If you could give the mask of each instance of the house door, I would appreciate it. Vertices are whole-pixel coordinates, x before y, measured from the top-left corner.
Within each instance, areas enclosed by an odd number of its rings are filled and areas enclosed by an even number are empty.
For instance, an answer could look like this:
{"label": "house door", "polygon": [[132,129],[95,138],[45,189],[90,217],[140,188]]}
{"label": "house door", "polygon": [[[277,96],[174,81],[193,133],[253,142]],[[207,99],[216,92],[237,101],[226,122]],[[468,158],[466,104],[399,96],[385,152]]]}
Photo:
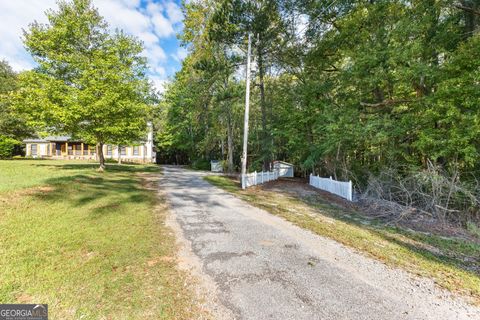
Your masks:
{"label": "house door", "polygon": [[64,148],[64,145],[62,144],[58,143],[57,142],[55,147],[56,153],[55,151],[56,156],[61,156],[62,152],[62,145],[63,145]]}

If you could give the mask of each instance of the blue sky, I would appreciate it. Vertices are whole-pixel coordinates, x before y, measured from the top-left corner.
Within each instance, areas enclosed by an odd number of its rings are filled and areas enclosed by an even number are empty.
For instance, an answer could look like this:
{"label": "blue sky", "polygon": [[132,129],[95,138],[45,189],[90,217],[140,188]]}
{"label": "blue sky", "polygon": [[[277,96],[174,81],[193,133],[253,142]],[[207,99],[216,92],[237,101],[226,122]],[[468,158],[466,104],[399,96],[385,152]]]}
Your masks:
{"label": "blue sky", "polygon": [[[144,42],[145,48],[144,54],[149,62],[150,78],[158,89],[162,91],[163,86],[168,80],[181,66],[181,61],[186,57],[186,50],[181,48],[176,36],[183,28],[182,21],[183,17],[180,0],[93,0],[94,5],[113,29],[118,28],[138,37]],[[23,46],[22,39],[22,28],[26,28],[32,21],[46,22],[45,11],[50,8],[56,8],[56,0],[0,0],[0,59],[6,59],[16,71],[31,69],[35,64]]]}

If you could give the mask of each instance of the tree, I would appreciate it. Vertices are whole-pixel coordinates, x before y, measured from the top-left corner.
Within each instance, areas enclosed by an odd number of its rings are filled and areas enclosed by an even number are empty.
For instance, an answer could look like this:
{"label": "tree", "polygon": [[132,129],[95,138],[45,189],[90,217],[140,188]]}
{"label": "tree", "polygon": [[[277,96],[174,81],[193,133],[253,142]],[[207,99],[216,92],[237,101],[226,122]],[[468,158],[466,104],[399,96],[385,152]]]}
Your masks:
{"label": "tree", "polygon": [[23,115],[16,113],[11,103],[11,96],[18,88],[18,76],[12,69],[6,61],[0,61],[0,135],[6,137],[19,141],[31,134],[31,128],[27,126]]}
{"label": "tree", "polygon": [[267,99],[265,84],[266,83],[267,71],[274,64],[271,58],[273,52],[280,48],[281,36],[286,30],[280,15],[280,5],[283,1],[272,0],[244,1],[240,0],[222,0],[212,16],[210,29],[208,30],[210,38],[217,42],[234,47],[242,48],[249,33],[253,35],[253,43],[254,53],[258,70],[258,82],[257,82],[261,115],[261,159],[264,170],[269,170],[273,151],[271,128],[269,124],[269,119],[271,114],[270,105]]}
{"label": "tree", "polygon": [[117,30],[113,34],[109,33],[107,24],[89,0],[74,0],[70,2],[60,0],[58,11],[50,10],[46,13],[48,20],[47,24],[32,23],[24,33],[24,44],[39,67],[20,76],[21,87],[16,96],[16,104],[18,109],[29,114],[29,122],[44,126],[50,131],[70,134],[87,142],[97,145],[100,170],[105,168],[103,145],[107,143],[118,144],[137,142],[144,138],[147,126],[148,104],[151,94],[150,85],[146,76],[146,59],[141,57],[142,45],[137,39]]}
{"label": "tree", "polygon": [[[368,176],[386,168],[399,167],[420,170],[430,162],[447,169],[458,166],[467,172],[480,169],[478,135],[478,60],[475,54],[479,47],[479,4],[474,1],[431,0],[425,1],[280,0],[214,0],[206,2],[193,2],[186,7],[186,25],[183,41],[191,50],[181,71],[165,95],[170,109],[192,129],[182,136],[172,132],[178,141],[171,145],[191,144],[188,153],[192,159],[200,152],[195,146],[210,146],[209,152],[220,153],[214,146],[223,140],[213,133],[220,128],[225,131],[229,126],[215,126],[228,118],[228,113],[222,114],[220,105],[234,105],[234,89],[243,84],[233,75],[244,73],[241,64],[247,33],[253,33],[257,69],[251,111],[250,167],[265,169],[267,160],[273,157],[292,162],[306,173],[312,171],[345,179],[355,176],[360,183],[366,183]],[[227,55],[236,52],[241,59],[229,60]],[[232,131],[238,133],[241,123],[233,122]],[[233,151],[241,146],[234,138]]]}

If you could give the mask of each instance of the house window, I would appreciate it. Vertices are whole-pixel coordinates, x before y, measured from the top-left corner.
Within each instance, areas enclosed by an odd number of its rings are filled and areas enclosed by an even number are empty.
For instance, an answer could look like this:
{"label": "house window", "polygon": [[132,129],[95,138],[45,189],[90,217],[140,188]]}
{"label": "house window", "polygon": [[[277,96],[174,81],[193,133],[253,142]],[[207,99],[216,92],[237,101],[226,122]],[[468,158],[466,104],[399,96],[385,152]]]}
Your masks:
{"label": "house window", "polygon": [[37,156],[37,144],[31,144],[31,155],[33,156]]}
{"label": "house window", "polygon": [[68,155],[73,155],[73,146],[72,145],[68,145]]}
{"label": "house window", "polygon": [[139,154],[139,146],[133,146],[133,156],[138,156]]}
{"label": "house window", "polygon": [[89,146],[90,152],[91,155],[95,155],[96,153],[96,147],[94,146]]}
{"label": "house window", "polygon": [[111,145],[107,145],[107,155],[110,156],[112,155],[112,146]]}
{"label": "house window", "polygon": [[84,157],[86,155],[88,155],[89,146],[85,144],[84,145],[83,153]]}
{"label": "house window", "polygon": [[124,146],[122,146],[120,147],[121,153],[122,156],[126,156],[126,147]]}

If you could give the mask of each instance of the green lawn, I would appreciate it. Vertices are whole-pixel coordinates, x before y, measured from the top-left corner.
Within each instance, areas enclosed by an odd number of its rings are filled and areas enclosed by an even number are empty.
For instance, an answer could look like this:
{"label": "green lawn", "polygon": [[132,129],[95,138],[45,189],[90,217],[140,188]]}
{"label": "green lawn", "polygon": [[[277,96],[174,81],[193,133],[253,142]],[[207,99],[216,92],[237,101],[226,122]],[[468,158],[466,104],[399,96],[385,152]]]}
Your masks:
{"label": "green lawn", "polygon": [[328,237],[348,246],[358,250],[393,267],[400,267],[412,273],[432,278],[438,285],[471,298],[474,304],[480,304],[480,243],[461,239],[448,238],[387,226],[379,222],[366,219],[360,214],[352,210],[343,209],[329,203],[320,196],[310,196],[303,198],[283,194],[260,187],[256,187],[245,190],[241,189],[239,183],[223,176],[208,176],[204,178],[211,183],[273,214],[280,216],[297,225],[322,236]]}
{"label": "green lawn", "polygon": [[198,313],[191,294],[185,287],[185,276],[176,269],[174,237],[164,223],[167,207],[157,194],[154,183],[159,173],[158,167],[151,165],[109,165],[104,173],[97,172],[95,163],[64,161],[0,161],[0,303],[49,303],[50,319],[191,319]]}

